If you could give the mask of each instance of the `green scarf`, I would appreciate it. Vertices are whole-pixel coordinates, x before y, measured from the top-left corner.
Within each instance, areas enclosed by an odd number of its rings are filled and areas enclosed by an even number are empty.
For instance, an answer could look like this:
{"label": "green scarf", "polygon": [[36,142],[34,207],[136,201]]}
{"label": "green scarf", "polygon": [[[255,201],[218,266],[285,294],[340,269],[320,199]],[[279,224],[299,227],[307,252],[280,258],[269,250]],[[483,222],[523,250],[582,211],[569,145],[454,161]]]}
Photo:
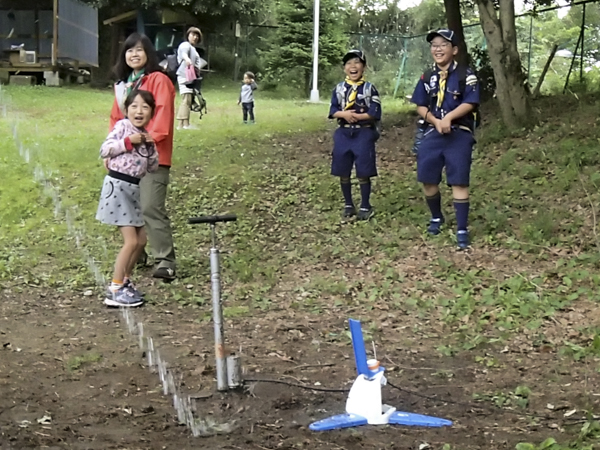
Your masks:
{"label": "green scarf", "polygon": [[136,74],[132,71],[127,80],[127,96],[131,93],[135,86],[137,88],[141,79],[145,74],[145,69],[142,69]]}

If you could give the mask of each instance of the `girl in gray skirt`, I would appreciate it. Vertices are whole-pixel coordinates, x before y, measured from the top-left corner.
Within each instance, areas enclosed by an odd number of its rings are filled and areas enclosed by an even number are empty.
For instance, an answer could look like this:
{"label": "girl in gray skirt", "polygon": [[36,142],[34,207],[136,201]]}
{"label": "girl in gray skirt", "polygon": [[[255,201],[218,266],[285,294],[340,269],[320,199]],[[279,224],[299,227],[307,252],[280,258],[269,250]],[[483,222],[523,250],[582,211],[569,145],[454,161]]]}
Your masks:
{"label": "girl in gray skirt", "polygon": [[147,241],[140,204],[139,181],[146,173],[155,171],[158,167],[158,155],[152,138],[145,128],[153,116],[155,109],[155,100],[150,92],[142,90],[132,90],[125,100],[125,118],[117,122],[100,149],[100,155],[104,160],[109,174],[105,177],[96,218],[103,223],[117,226],[122,234],[124,243],[116,259],[112,282],[107,290],[104,303],[109,306],[135,307],[143,304],[143,295],[136,290],[130,279],[133,268],[145,246]]}

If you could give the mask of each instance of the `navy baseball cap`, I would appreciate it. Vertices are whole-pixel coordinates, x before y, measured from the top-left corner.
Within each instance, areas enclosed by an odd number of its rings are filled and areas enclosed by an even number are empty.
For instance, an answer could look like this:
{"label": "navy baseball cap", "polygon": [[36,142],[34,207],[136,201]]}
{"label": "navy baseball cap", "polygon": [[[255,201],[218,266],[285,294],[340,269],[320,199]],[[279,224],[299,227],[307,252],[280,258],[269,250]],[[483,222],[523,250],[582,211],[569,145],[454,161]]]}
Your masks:
{"label": "navy baseball cap", "polygon": [[449,42],[454,46],[458,46],[457,37],[455,32],[449,29],[438,29],[440,30],[430,32],[426,38],[427,42],[431,43],[432,40],[436,37],[441,37]]}
{"label": "navy baseball cap", "polygon": [[355,58],[359,58],[364,65],[366,65],[366,58],[363,51],[356,49],[352,49],[347,52],[344,56],[342,60],[343,65],[344,64],[351,59]]}

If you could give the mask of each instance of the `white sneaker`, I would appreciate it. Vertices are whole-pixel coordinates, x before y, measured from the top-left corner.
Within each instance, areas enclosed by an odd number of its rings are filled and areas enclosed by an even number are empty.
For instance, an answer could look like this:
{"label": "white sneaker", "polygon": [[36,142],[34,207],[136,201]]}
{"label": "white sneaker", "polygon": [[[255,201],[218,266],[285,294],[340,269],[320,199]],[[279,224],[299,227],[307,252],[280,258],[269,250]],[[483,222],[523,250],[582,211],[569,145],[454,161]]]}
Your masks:
{"label": "white sneaker", "polygon": [[187,130],[190,129],[194,130],[198,128],[197,127],[193,125],[188,125],[186,126],[185,126],[182,128]]}

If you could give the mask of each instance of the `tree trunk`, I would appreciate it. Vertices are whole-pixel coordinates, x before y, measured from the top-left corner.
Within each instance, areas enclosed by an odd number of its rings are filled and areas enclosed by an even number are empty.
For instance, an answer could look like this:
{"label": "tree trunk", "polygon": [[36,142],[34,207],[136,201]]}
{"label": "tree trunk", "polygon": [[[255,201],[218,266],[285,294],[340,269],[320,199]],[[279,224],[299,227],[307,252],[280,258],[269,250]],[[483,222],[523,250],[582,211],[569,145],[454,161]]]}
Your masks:
{"label": "tree trunk", "polygon": [[535,98],[539,95],[540,90],[546,75],[548,71],[552,61],[558,49],[558,44],[555,44],[552,49],[549,57],[544,67],[537,84],[533,92],[532,97]]}
{"label": "tree trunk", "polygon": [[470,57],[464,36],[464,32],[462,22],[462,17],[460,7],[460,0],[444,0],[446,17],[448,28],[454,31],[457,35],[459,42],[459,51],[456,60],[461,64],[466,65],[470,65]]}
{"label": "tree trunk", "polygon": [[477,0],[483,30],[487,40],[489,55],[497,87],[496,91],[504,123],[507,127],[514,129],[533,124],[536,120],[532,116],[532,111],[530,103],[530,95],[525,82],[525,77],[522,71],[520,57],[517,49],[514,4],[514,0],[501,0],[498,13],[495,9],[493,0]]}

